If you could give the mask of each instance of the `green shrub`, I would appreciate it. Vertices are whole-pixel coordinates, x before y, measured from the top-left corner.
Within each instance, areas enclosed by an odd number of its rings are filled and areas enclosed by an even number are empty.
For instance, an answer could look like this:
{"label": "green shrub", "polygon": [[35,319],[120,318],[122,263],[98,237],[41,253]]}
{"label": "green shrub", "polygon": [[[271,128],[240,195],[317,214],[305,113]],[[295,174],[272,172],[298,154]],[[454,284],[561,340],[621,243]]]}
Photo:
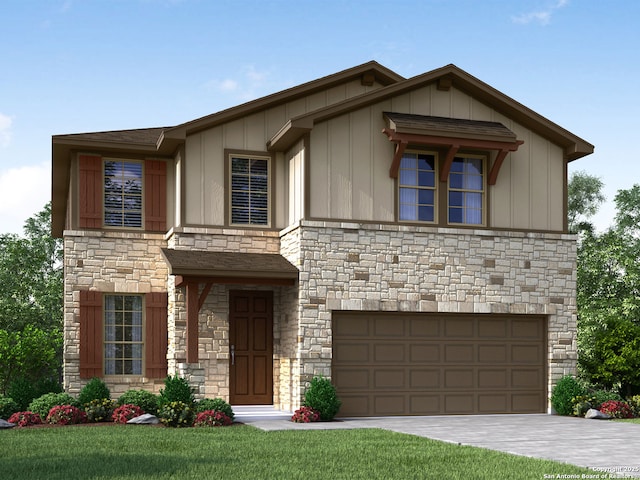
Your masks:
{"label": "green shrub", "polygon": [[98,378],[94,377],[83,387],[78,396],[78,402],[83,406],[88,403],[94,400],[110,399],[110,390],[102,380]]}
{"label": "green shrub", "polygon": [[7,390],[7,394],[19,405],[19,411],[26,411],[29,405],[34,399],[39,397],[35,387],[32,382],[23,377],[21,377],[12,381]]}
{"label": "green shrub", "polygon": [[573,416],[583,417],[589,409],[599,409],[602,404],[608,401],[618,401],[622,400],[620,396],[617,393],[606,390],[590,390],[583,395],[578,395],[572,399],[573,411]]}
{"label": "green shrub", "polygon": [[231,406],[227,402],[220,398],[210,399],[206,399],[206,398],[196,403],[196,413],[199,413],[210,410],[223,413],[232,420],[234,419],[234,414]]}
{"label": "green shrub", "polygon": [[618,401],[622,400],[621,396],[618,393],[606,390],[596,390],[590,394],[592,399],[593,407],[594,408],[599,410],[602,404],[608,401]]}
{"label": "green shrub", "polygon": [[314,377],[311,382],[305,394],[304,406],[307,406],[319,412],[321,421],[329,421],[333,419],[338,412],[342,402],[338,399],[335,388],[329,380],[323,377]]}
{"label": "green shrub", "polygon": [[115,401],[105,398],[101,399],[94,399],[84,405],[84,409],[87,416],[87,420],[90,422],[105,422],[110,420],[116,405]]}
{"label": "green shrub", "polygon": [[10,397],[0,394],[0,419],[7,420],[12,415],[17,412],[21,411],[17,403]]}
{"label": "green shrub", "polygon": [[18,404],[20,411],[25,411],[33,400],[47,393],[62,393],[62,388],[58,380],[48,377],[42,377],[35,383],[24,377],[19,377],[12,381],[7,390],[7,395],[11,397]]}
{"label": "green shrub", "polygon": [[73,406],[79,406],[78,402],[73,397],[66,393],[48,393],[32,401],[28,409],[30,411],[39,414],[41,418],[46,418],[52,408],[56,406],[68,405]]}
{"label": "green shrub", "polygon": [[160,390],[160,399],[159,404],[161,406],[167,403],[176,402],[182,402],[192,407],[195,405],[195,399],[187,379],[179,377],[176,373],[175,377],[167,376],[164,382],[165,388]]}
{"label": "green shrub", "polygon": [[640,395],[635,395],[627,400],[633,411],[635,417],[640,417]]}
{"label": "green shrub", "polygon": [[168,427],[191,427],[194,422],[194,410],[189,404],[179,401],[172,401],[162,405],[158,413],[158,417],[163,424]]}
{"label": "green shrub", "polygon": [[551,397],[551,402],[552,406],[559,415],[572,415],[574,411],[574,398],[588,394],[585,389],[573,376],[568,375],[561,378],[553,389]]}
{"label": "green shrub", "polygon": [[158,396],[148,391],[142,389],[138,390],[133,389],[127,391],[118,398],[118,405],[122,405],[129,404],[138,406],[146,413],[156,415],[158,410],[159,403],[158,402]]}

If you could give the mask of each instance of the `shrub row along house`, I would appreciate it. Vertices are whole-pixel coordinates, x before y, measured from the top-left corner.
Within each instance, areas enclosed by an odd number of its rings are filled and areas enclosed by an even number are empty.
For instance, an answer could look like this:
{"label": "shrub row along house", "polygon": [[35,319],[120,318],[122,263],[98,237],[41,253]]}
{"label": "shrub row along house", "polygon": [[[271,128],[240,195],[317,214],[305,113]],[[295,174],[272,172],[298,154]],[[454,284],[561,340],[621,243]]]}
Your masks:
{"label": "shrub row along house", "polygon": [[91,377],[101,377],[116,395],[132,387],[158,391],[167,373],[186,377],[199,396],[221,397],[233,404],[270,404],[289,411],[300,406],[306,384],[315,374],[331,378],[343,403],[342,416],[546,412],[551,385],[576,367],[575,238],[567,233],[567,163],[592,153],[594,146],[451,64],[407,79],[373,61],[174,127],[53,136],[53,234],[64,239],[64,387],[76,394]]}

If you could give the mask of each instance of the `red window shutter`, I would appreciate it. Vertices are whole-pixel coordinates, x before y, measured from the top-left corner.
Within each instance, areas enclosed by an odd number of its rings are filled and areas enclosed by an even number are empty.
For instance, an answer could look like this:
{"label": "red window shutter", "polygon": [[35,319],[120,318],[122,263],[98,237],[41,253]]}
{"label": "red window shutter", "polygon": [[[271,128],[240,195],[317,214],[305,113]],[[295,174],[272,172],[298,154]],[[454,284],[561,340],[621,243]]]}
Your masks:
{"label": "red window shutter", "polygon": [[166,183],[167,181],[166,162],[162,161],[146,160],[145,165],[145,228],[147,231],[166,232],[166,218],[167,188]]}
{"label": "red window shutter", "polygon": [[103,324],[102,293],[94,291],[80,291],[80,373],[81,378],[103,377]]}
{"label": "red window shutter", "polygon": [[80,155],[79,158],[79,224],[80,228],[102,228],[103,186],[102,158],[100,156]]}
{"label": "red window shutter", "polygon": [[145,359],[145,376],[149,378],[163,378],[167,376],[167,346],[168,342],[167,321],[167,314],[168,296],[166,292],[157,292],[145,295],[146,311]]}

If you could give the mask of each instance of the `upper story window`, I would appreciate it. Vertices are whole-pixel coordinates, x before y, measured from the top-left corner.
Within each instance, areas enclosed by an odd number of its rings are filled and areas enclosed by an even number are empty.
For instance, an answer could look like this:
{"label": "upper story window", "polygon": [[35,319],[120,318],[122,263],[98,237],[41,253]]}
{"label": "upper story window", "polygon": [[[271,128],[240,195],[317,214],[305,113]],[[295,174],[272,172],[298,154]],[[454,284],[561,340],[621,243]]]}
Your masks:
{"label": "upper story window", "polygon": [[269,207],[270,191],[270,157],[263,157],[239,155],[230,155],[230,223],[234,225],[259,225],[266,226],[270,225],[270,211]]}
{"label": "upper story window", "polygon": [[142,212],[143,206],[143,162],[124,160],[104,160],[104,225],[111,227],[122,227],[141,228],[143,224]]}
{"label": "upper story window", "polygon": [[485,186],[484,167],[484,158],[477,156],[467,156],[463,157],[455,157],[451,165],[448,181],[448,223],[453,224],[480,225],[484,223]]}
{"label": "upper story window", "polygon": [[443,167],[439,164],[441,160],[437,152],[426,152],[405,151],[400,159],[398,174],[398,217],[400,221],[439,223],[439,219],[446,219],[447,225],[485,225],[485,192],[486,188],[485,157],[480,155],[461,155],[453,158],[449,167],[449,173],[441,179],[439,172]]}
{"label": "upper story window", "polygon": [[104,370],[106,375],[141,375],[143,370],[142,364],[143,354],[143,297],[139,295],[107,295],[103,298],[105,302],[104,313]]}
{"label": "upper story window", "polygon": [[399,178],[399,219],[407,221],[417,221],[432,222],[436,221],[435,199],[436,187],[436,154],[407,152],[403,156],[400,163]]}

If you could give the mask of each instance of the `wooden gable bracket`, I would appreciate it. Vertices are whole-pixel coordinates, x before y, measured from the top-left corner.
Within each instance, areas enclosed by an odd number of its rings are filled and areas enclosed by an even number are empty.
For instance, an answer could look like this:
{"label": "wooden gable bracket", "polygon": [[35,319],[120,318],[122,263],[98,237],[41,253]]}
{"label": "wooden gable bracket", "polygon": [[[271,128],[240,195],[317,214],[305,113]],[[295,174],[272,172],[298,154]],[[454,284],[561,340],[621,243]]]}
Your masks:
{"label": "wooden gable bracket", "polygon": [[199,334],[198,319],[199,313],[213,285],[213,280],[210,280],[205,283],[202,292],[199,292],[200,279],[192,279],[180,276],[176,276],[176,287],[185,285],[186,295],[187,325],[186,333],[187,341],[187,363],[198,363],[198,348]]}
{"label": "wooden gable bracket", "polygon": [[524,140],[516,140],[512,142],[507,142],[491,140],[448,137],[422,134],[398,133],[394,129],[386,128],[382,131],[390,141],[395,143],[396,147],[389,173],[390,178],[397,178],[402,155],[409,144],[418,145],[428,145],[448,148],[447,154],[442,168],[440,172],[440,181],[447,182],[451,166],[455,157],[461,148],[479,150],[494,150],[498,151],[496,158],[489,172],[488,185],[495,185],[501,167],[507,154],[518,150],[519,146],[523,144]]}
{"label": "wooden gable bracket", "polygon": [[450,145],[442,168],[440,172],[440,182],[446,182],[448,178],[451,166],[453,162],[455,156],[460,148],[460,145],[454,144],[455,145]]}

